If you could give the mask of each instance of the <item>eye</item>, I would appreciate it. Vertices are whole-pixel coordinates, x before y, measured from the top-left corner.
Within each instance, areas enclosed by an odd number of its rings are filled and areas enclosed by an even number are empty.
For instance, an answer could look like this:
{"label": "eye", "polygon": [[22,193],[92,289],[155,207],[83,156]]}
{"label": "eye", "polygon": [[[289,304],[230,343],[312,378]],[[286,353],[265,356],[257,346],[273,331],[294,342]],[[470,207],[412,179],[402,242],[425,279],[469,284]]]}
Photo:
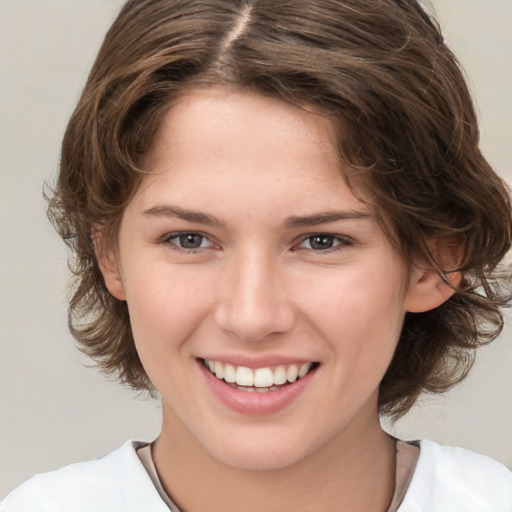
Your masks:
{"label": "eye", "polygon": [[325,251],[336,248],[338,246],[343,246],[350,245],[350,241],[348,239],[333,235],[327,234],[314,234],[307,237],[299,244],[298,248],[308,249],[316,251]]}
{"label": "eye", "polygon": [[189,250],[193,250],[205,248],[214,246],[206,236],[196,232],[182,232],[171,234],[166,237],[164,241],[173,245],[178,249]]}

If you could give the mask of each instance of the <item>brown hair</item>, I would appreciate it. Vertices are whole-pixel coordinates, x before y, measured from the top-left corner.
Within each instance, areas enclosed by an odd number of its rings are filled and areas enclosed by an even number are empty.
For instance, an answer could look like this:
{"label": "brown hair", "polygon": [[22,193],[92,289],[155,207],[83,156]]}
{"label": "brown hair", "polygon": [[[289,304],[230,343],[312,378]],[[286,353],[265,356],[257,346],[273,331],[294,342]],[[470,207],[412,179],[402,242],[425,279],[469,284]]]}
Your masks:
{"label": "brown hair", "polygon": [[84,351],[97,361],[101,368],[136,389],[152,389],[135,349],[126,303],[115,299],[107,291],[97,262],[91,235],[94,227],[101,225],[106,241],[114,241],[123,211],[143,176],[142,158],[147,154],[162,119],[172,102],[195,83],[227,83],[314,108],[340,122],[339,155],[356,171],[345,178],[355,191],[363,183],[385,228],[406,261],[434,264],[425,244],[430,237],[459,245],[462,253],[458,270],[463,274],[462,282],[448,302],[430,312],[407,315],[396,353],[380,387],[380,411],[395,417],[405,414],[422,392],[438,393],[446,390],[467,375],[475,348],[491,341],[500,332],[503,320],[499,307],[505,300],[495,269],[511,244],[512,219],[507,189],[480,153],[477,121],[471,97],[456,59],[444,43],[436,22],[413,0],[129,0],[107,34],[64,137],[59,178],[48,212],[55,226],[76,256],[72,263],[76,284],[70,306],[70,329]]}

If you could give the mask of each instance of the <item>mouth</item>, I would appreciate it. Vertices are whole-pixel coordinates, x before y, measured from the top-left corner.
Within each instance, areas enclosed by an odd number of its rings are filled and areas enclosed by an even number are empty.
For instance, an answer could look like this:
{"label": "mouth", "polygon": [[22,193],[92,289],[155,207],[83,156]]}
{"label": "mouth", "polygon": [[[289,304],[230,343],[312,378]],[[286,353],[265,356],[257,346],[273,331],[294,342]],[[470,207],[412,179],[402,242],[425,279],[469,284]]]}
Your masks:
{"label": "mouth", "polygon": [[253,369],[245,366],[236,366],[226,362],[203,359],[199,359],[209,372],[219,380],[224,382],[234,389],[250,393],[269,393],[281,390],[300,380],[313,371],[319,366],[319,362],[306,362],[298,364],[290,364],[257,368]]}

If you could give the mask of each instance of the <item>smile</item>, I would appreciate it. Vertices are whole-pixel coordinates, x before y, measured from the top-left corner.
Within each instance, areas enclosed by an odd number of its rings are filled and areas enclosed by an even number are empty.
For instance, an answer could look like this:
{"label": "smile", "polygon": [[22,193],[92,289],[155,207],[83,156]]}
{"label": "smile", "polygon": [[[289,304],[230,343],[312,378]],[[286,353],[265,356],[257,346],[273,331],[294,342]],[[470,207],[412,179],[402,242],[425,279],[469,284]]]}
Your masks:
{"label": "smile", "polygon": [[233,387],[242,391],[263,393],[276,391],[304,377],[314,368],[319,364],[310,362],[299,364],[280,365],[276,367],[265,367],[253,369],[243,366],[235,366],[225,362],[203,359],[203,363],[216,378],[229,384]]}
{"label": "smile", "polygon": [[234,360],[229,362],[216,359],[198,358],[197,362],[209,390],[220,402],[235,412],[247,415],[257,416],[275,414],[290,407],[307,389],[312,387],[320,362],[298,361],[294,363],[283,363],[274,364],[269,360],[261,362],[262,367],[241,361],[238,366]]}

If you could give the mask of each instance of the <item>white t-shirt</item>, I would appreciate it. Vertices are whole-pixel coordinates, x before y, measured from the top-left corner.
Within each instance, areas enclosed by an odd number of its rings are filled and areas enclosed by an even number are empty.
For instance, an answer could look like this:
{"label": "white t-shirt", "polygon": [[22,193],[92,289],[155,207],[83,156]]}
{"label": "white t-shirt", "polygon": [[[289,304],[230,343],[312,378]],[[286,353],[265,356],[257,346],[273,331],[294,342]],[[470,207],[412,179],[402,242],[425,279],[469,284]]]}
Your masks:
{"label": "white t-shirt", "polygon": [[[168,506],[164,503],[135,450],[144,443],[129,441],[117,450],[98,460],[70,465],[56,471],[37,475],[11,492],[0,505],[0,512],[169,512]],[[414,475],[398,512],[512,512],[512,473],[503,465],[485,456],[479,455],[460,448],[444,447],[428,441],[420,441],[420,454]]]}

